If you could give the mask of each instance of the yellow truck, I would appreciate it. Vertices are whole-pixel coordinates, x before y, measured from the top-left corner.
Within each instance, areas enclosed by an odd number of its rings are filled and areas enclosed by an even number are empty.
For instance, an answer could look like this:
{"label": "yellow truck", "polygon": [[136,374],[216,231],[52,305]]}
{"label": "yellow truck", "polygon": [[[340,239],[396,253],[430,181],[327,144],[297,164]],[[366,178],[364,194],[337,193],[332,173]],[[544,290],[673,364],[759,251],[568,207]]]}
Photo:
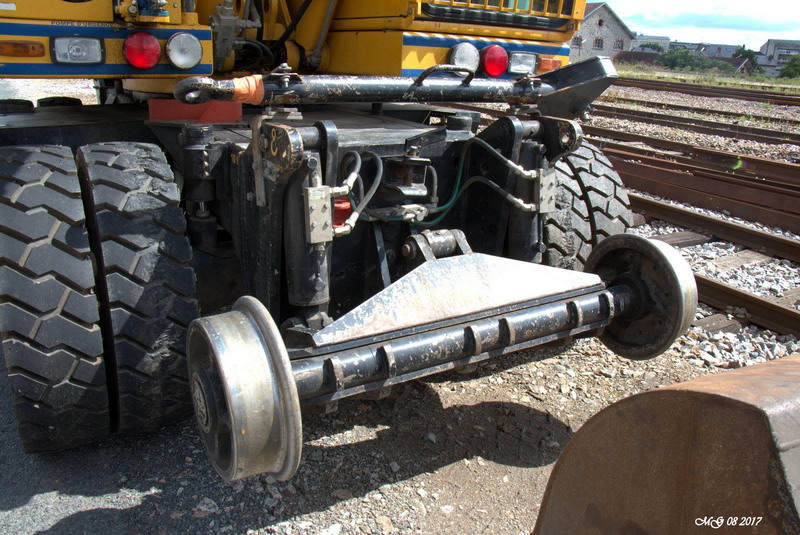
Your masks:
{"label": "yellow truck", "polygon": [[[281,480],[293,476],[300,460],[303,405],[334,410],[339,400],[358,395],[386,396],[394,385],[449,370],[468,370],[489,359],[561,339],[598,336],[618,354],[635,359],[653,358],[667,349],[693,319],[697,296],[691,272],[679,255],[666,246],[624,234],[632,219],[624,186],[601,152],[584,141],[577,119],[617,76],[607,57],[569,65],[568,44],[584,17],[584,0],[39,0],[0,1],[0,78],[94,78],[101,104],[89,106],[68,98],[0,101],[0,331],[20,435],[28,452],[55,451],[95,441],[109,434],[149,431],[194,412],[213,465],[228,480],[266,472]],[[508,115],[489,123],[474,108],[475,102],[508,105]]]}

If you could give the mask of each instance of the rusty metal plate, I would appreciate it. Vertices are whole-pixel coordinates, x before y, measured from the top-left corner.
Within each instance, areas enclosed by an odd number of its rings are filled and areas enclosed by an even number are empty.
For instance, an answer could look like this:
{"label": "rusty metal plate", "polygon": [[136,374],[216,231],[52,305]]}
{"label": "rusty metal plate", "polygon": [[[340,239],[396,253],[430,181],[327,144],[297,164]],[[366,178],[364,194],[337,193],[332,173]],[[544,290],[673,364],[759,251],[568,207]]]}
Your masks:
{"label": "rusty metal plate", "polygon": [[671,534],[712,532],[715,524],[719,533],[800,534],[800,355],[744,369],[719,374],[633,396],[606,408],[586,423],[573,437],[555,466],[546,490],[534,534],[589,533]]}
{"label": "rusty metal plate", "polygon": [[378,335],[447,319],[459,317],[578,290],[603,287],[600,278],[595,275],[544,266],[482,254],[471,254],[430,261],[425,263],[315,335],[317,345],[326,345]]}

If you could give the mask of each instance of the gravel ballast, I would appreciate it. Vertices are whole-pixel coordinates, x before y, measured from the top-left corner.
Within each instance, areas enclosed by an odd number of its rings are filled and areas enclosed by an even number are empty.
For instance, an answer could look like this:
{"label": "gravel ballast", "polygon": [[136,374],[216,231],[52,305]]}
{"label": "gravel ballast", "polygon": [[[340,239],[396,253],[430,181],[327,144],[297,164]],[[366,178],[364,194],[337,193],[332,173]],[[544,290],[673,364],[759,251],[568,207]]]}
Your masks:
{"label": "gravel ballast", "polygon": [[800,120],[800,108],[793,106],[783,106],[726,98],[708,97],[689,95],[681,93],[664,91],[658,91],[627,87],[613,86],[604,93],[600,100],[608,100],[612,102],[616,98],[626,98],[668,104],[697,107],[706,109],[710,112],[719,111],[741,114],[744,118],[750,115],[764,116],[787,119]]}
{"label": "gravel ballast", "polygon": [[762,143],[746,139],[741,139],[698,133],[680,129],[642,122],[595,116],[590,116],[588,123],[593,126],[610,129],[682,143],[700,146],[712,149],[789,162],[793,162],[800,157],[800,147],[789,144],[772,144]]}

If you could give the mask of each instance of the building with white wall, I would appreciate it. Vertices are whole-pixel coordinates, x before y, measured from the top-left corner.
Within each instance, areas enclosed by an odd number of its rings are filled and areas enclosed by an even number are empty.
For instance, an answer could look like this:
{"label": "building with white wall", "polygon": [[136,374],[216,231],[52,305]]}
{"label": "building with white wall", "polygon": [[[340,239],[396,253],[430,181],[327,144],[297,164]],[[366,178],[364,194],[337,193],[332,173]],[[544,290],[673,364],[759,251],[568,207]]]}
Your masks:
{"label": "building with white wall", "polygon": [[605,56],[612,57],[621,51],[630,50],[632,41],[635,39],[635,35],[611,8],[606,2],[599,3],[587,3],[586,14],[579,31],[575,35],[571,44],[570,60],[574,62],[597,56]]}

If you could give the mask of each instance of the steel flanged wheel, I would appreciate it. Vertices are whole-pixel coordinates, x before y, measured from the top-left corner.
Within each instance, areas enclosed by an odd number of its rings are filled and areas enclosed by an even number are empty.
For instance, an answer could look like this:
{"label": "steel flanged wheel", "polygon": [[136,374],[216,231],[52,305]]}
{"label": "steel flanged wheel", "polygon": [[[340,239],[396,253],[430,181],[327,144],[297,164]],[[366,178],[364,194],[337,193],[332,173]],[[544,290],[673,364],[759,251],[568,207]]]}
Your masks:
{"label": "steel flanged wheel", "polygon": [[593,251],[587,260],[585,271],[597,274],[609,286],[625,285],[630,288],[634,303],[625,314],[615,317],[600,338],[607,347],[622,357],[637,360],[646,360],[662,354],[687,330],[694,318],[697,305],[697,288],[691,268],[678,251],[665,243],[632,235],[615,235],[600,243]]}
{"label": "steel flanged wheel", "polygon": [[289,480],[298,468],[302,447],[302,426],[299,401],[288,355],[277,327],[265,307],[253,297],[241,297],[230,312],[196,320],[190,326],[188,340],[189,379],[196,419],[202,434],[207,452],[217,472],[228,482],[263,473],[269,474],[279,480]]}

